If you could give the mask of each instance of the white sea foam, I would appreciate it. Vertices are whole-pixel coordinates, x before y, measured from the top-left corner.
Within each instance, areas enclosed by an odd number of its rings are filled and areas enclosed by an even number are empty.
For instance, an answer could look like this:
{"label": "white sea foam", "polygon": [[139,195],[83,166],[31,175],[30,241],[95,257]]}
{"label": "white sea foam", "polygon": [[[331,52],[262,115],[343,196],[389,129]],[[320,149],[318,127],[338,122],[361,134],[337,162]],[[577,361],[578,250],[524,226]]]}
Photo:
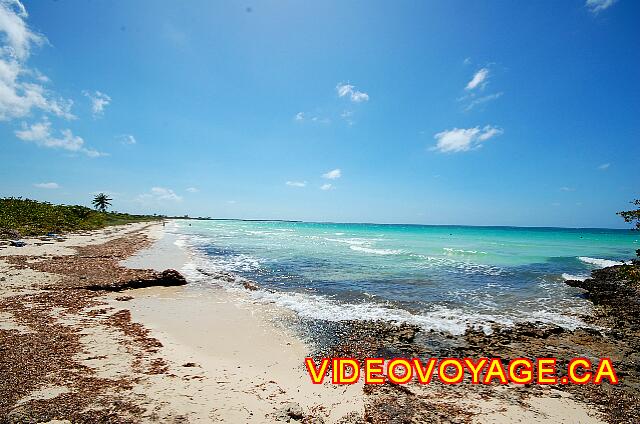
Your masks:
{"label": "white sea foam", "polygon": [[343,321],[348,320],[371,321],[379,320],[388,322],[407,323],[417,325],[427,330],[443,331],[456,335],[463,334],[468,327],[482,328],[486,331],[491,331],[488,322],[500,320],[503,325],[513,325],[510,320],[492,316],[472,315],[463,315],[460,311],[437,307],[432,312],[421,315],[411,313],[403,309],[390,308],[379,304],[367,302],[359,303],[340,303],[323,296],[298,293],[259,290],[250,294],[258,301],[269,303],[292,310],[304,318],[331,321]]}
{"label": "white sea foam", "polygon": [[457,249],[445,247],[443,250],[451,254],[459,253],[460,254],[487,254],[487,252],[474,250],[471,250]]}
{"label": "white sea foam", "polygon": [[565,281],[567,280],[571,280],[584,281],[589,278],[591,277],[587,275],[574,275],[566,273],[564,273],[563,272],[562,277]]}
{"label": "white sea foam", "polygon": [[623,265],[624,263],[625,262],[603,259],[587,257],[578,257],[579,260],[585,263],[586,263],[597,266],[597,267],[602,268],[618,265]]}
{"label": "white sea foam", "polygon": [[468,328],[479,329],[490,335],[492,331],[492,325],[496,324],[509,327],[518,322],[529,322],[533,317],[535,321],[553,324],[572,330],[585,325],[580,319],[557,312],[545,310],[539,310],[528,313],[515,314],[508,314],[503,310],[498,314],[466,311],[458,308],[449,308],[437,305],[430,310],[419,314],[415,314],[403,309],[394,308],[371,302],[355,303],[341,303],[320,295],[286,292],[279,292],[261,290],[250,293],[257,301],[270,303],[292,310],[303,318],[333,321],[343,321],[348,320],[371,321],[379,320],[389,322],[414,324],[426,330],[446,332],[455,335],[462,335]]}
{"label": "white sea foam", "polygon": [[354,238],[337,239],[333,238],[324,238],[324,240],[347,244],[352,245],[367,245],[372,244],[370,240]]}
{"label": "white sea foam", "polygon": [[356,245],[350,245],[350,249],[361,252],[379,255],[393,255],[402,254],[403,252],[402,250],[394,249],[379,249],[367,247]]}
{"label": "white sea foam", "polygon": [[448,257],[438,257],[416,254],[409,255],[420,260],[415,266],[422,269],[440,268],[445,270],[449,270],[469,274],[473,274],[478,273],[493,276],[497,276],[503,274],[503,269],[499,267],[489,265],[470,262],[458,261]]}

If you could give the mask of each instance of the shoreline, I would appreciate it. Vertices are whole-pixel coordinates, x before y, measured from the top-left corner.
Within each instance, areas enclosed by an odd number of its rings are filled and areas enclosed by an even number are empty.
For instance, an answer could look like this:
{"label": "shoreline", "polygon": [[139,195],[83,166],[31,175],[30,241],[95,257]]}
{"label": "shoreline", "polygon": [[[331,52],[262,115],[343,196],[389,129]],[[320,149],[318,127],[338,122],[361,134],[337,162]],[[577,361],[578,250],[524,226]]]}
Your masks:
{"label": "shoreline", "polygon": [[[577,342],[595,342],[585,336],[534,325],[501,330],[491,337],[471,331],[462,336],[448,337],[440,333],[426,333],[409,325],[401,326],[373,321],[330,323],[324,330],[337,336],[324,346],[308,344],[310,337],[301,337],[302,331],[317,331],[322,322],[308,323],[305,330],[292,312],[270,304],[258,304],[242,291],[230,292],[221,286],[205,288],[188,285],[173,287],[152,287],[105,293],[87,293],[82,289],[76,291],[80,296],[72,302],[52,296],[57,290],[51,288],[65,280],[64,274],[46,273],[31,268],[41,266],[24,261],[17,271],[4,260],[16,252],[0,250],[0,273],[8,275],[1,286],[0,299],[20,298],[26,304],[43,295],[54,308],[53,325],[63,325],[71,338],[79,332],[71,362],[86,368],[81,374],[102,379],[107,389],[114,384],[127,388],[118,396],[108,390],[94,402],[95,409],[117,400],[128,406],[116,412],[128,422],[181,419],[191,422],[285,421],[305,417],[306,422],[391,422],[394,418],[436,417],[443,422],[504,423],[527,421],[558,422],[617,422],[599,412],[590,397],[558,387],[484,387],[429,385],[363,387],[361,383],[351,386],[311,385],[302,362],[309,353],[369,355],[430,355],[439,353],[424,348],[430,344],[441,343],[439,351],[453,356],[495,354],[507,357],[522,348],[530,355],[548,345],[565,346],[562,337],[577,338]],[[120,243],[127,254],[117,253],[118,259],[116,273],[137,275],[136,268],[151,269],[181,268],[190,260],[187,252],[175,244],[175,236],[157,224],[134,224],[81,235],[70,235],[64,241],[14,251],[26,252],[32,261],[58,262],[77,253],[71,246],[93,246],[99,250],[110,243]],[[64,397],[84,394],[83,389],[47,383],[47,377],[10,405],[0,405],[0,414],[8,410],[7,417],[35,404],[77,405]],[[18,307],[0,302],[0,332],[17,337],[27,335],[50,313],[28,318],[23,306]],[[62,412],[54,417],[66,418]]]}
{"label": "shoreline", "polygon": [[[361,415],[363,404],[360,394],[362,385],[338,387],[327,384],[320,386],[310,384],[301,359],[309,354],[310,348],[290,330],[280,323],[291,318],[291,312],[268,305],[257,304],[241,292],[232,293],[214,284],[211,288],[173,287],[169,288],[155,287],[126,291],[132,298],[125,306],[131,311],[132,319],[150,329],[161,342],[174,363],[193,364],[198,373],[197,398],[192,405],[201,410],[213,399],[225,399],[224,404],[217,404],[216,415],[226,421],[237,422],[258,417],[275,417],[293,404],[305,414],[329,406],[322,415],[324,420],[335,422],[352,414]],[[189,253],[175,244],[176,236],[165,231],[152,246],[133,255],[121,263],[129,267],[152,268],[158,270],[179,265],[181,269],[189,260]],[[115,295],[111,306],[118,307]]]}

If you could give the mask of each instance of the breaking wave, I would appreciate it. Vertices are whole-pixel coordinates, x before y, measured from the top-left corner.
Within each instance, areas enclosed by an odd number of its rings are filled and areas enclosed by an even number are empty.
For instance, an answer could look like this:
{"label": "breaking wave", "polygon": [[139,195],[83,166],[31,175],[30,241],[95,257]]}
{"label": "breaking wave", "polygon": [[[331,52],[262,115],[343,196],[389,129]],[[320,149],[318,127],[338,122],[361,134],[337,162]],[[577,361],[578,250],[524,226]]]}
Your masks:
{"label": "breaking wave", "polygon": [[597,266],[597,267],[602,268],[618,265],[623,265],[624,263],[625,262],[604,259],[587,257],[581,257],[578,257],[579,260],[585,263]]}
{"label": "breaking wave", "polygon": [[366,253],[381,255],[393,255],[402,254],[404,251],[397,249],[379,249],[367,247],[356,245],[350,245],[350,249]]}

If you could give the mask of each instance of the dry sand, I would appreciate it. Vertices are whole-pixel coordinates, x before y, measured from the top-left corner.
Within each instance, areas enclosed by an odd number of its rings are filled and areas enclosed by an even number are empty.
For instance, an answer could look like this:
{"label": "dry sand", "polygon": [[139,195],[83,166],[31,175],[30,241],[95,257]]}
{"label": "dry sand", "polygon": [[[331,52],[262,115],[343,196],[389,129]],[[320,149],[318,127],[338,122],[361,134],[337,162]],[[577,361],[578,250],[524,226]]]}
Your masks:
{"label": "dry sand", "polygon": [[[349,386],[312,385],[302,363],[310,349],[280,323],[290,313],[268,305],[254,303],[243,293],[227,292],[213,282],[209,288],[193,287],[148,288],[104,295],[100,304],[72,314],[69,310],[51,310],[50,314],[60,323],[78,329],[83,349],[75,360],[92,369],[100,378],[116,380],[121,378],[136,382],[128,391],[111,393],[145,409],[138,417],[144,422],[271,422],[283,417],[279,411],[294,402],[306,416],[321,417],[324,422],[361,422],[367,405],[371,405],[361,383]],[[139,252],[121,263],[131,268],[180,269],[189,259],[189,254],[175,244],[175,235],[163,230],[161,224],[133,224],[81,235],[68,236],[64,241],[36,245],[33,239],[25,248],[0,248],[0,298],[39,291],[37,285],[56,281],[60,276],[26,269],[12,269],[2,256],[30,254],[36,258],[76,254],[71,247],[102,243],[143,229],[155,242],[151,248]],[[489,398],[459,386],[435,386],[431,387],[411,387],[417,396],[432,399],[473,414],[472,423],[600,423],[596,413],[589,407],[570,398],[566,393],[553,390],[539,391],[522,402],[522,398],[511,394],[510,388],[498,387]],[[132,335],[105,324],[108,319],[129,310],[132,320],[150,330],[149,337],[159,340],[163,346],[150,350],[133,343]],[[64,385],[44,385],[17,402],[22,404],[32,399],[50,399],[72,390]],[[3,312],[0,316],[0,328],[29,333],[30,328]],[[122,295],[133,297],[124,302]],[[452,413],[451,422],[458,422]]]}

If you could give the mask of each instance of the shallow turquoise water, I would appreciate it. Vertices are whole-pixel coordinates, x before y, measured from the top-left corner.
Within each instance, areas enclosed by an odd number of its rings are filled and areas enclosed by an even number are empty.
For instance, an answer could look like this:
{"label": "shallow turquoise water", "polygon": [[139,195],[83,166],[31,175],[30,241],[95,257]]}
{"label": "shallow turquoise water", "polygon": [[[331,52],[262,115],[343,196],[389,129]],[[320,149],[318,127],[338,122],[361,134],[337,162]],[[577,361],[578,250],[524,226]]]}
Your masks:
{"label": "shallow turquoise water", "polygon": [[304,317],[333,320],[350,319],[380,319],[412,322],[427,328],[460,333],[468,326],[487,328],[493,321],[506,324],[526,320],[552,322],[571,328],[581,324],[579,315],[588,312],[589,303],[583,299],[579,290],[567,287],[563,282],[568,277],[586,277],[592,269],[632,258],[639,247],[640,234],[629,230],[487,227],[312,223],[292,222],[203,221],[176,221],[175,231],[181,235],[181,242],[197,254],[191,267],[192,276],[204,285],[212,282],[197,269],[208,271],[225,270],[258,282],[263,289],[253,294],[256,300],[270,302],[292,309]]}

